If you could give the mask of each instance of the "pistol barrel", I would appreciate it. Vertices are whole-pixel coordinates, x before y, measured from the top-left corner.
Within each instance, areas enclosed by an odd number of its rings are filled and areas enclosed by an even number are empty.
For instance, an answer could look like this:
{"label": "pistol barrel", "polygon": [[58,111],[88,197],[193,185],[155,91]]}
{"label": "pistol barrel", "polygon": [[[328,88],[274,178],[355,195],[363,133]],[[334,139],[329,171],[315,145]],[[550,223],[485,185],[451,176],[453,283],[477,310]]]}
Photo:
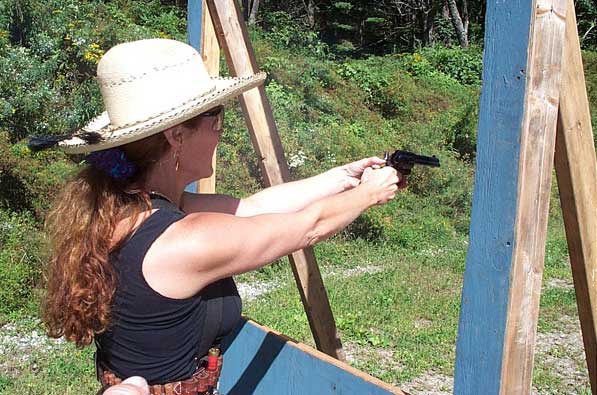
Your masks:
{"label": "pistol barrel", "polygon": [[392,154],[386,153],[384,157],[386,160],[387,165],[398,167],[408,164],[415,164],[436,167],[440,167],[440,163],[439,159],[434,156],[428,156],[420,155],[407,151],[397,150]]}

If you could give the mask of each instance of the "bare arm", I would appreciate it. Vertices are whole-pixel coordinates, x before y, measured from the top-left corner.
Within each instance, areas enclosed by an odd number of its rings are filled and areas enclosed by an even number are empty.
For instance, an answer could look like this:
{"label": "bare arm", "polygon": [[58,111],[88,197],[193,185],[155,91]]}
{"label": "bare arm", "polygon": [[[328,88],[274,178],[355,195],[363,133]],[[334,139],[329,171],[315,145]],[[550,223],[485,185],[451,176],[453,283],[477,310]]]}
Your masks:
{"label": "bare arm", "polygon": [[203,212],[216,212],[232,214],[238,216],[245,217],[268,213],[286,213],[298,211],[315,201],[340,193],[353,188],[359,184],[361,175],[365,168],[384,163],[383,159],[372,157],[334,168],[318,175],[301,180],[281,184],[267,188],[255,194],[243,199],[238,199],[223,195],[196,194],[186,193],[183,196],[182,208],[186,213]]}
{"label": "bare arm", "polygon": [[[157,289],[165,294],[180,297],[193,294],[208,284],[218,279],[256,269],[282,256],[314,244],[333,235],[352,221],[362,212],[373,205],[385,203],[394,197],[397,187],[398,178],[394,169],[386,168],[374,171],[370,169],[362,176],[367,180],[353,189],[319,200],[298,211],[291,213],[264,214],[250,217],[245,217],[216,213],[198,213],[189,215],[169,228],[154,244],[146,256],[144,271],[147,278],[146,265],[150,271],[157,269],[162,273],[154,273],[155,277],[162,280],[172,275],[172,268],[178,277],[168,282],[172,284],[172,289]],[[175,262],[176,267],[170,266],[164,269],[163,261]],[[162,288],[165,282],[161,281]]]}

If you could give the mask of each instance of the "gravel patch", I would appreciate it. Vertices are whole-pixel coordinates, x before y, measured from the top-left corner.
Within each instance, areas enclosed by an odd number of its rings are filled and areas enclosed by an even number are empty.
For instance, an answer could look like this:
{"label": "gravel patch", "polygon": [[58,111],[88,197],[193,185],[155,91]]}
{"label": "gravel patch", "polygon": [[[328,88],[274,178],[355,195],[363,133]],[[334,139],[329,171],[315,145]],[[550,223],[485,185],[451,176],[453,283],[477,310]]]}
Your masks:
{"label": "gravel patch", "polygon": [[324,273],[323,277],[331,276],[338,277],[350,277],[359,275],[367,273],[369,274],[376,273],[380,272],[384,270],[384,268],[380,266],[371,265],[369,266],[355,267],[350,269],[330,270]]}
{"label": "gravel patch", "polygon": [[[544,333],[538,333],[536,341],[535,354],[536,366],[548,371],[550,375],[557,378],[560,383],[559,387],[568,389],[567,393],[576,393],[578,388],[587,387],[590,385],[587,371],[584,348],[580,326],[580,323],[577,317],[563,316],[558,322],[563,330]],[[534,392],[538,394],[548,393],[549,392]]]}
{"label": "gravel patch", "polygon": [[248,301],[253,300],[257,298],[262,295],[272,291],[280,287],[282,284],[274,279],[270,281],[265,281],[241,282],[237,282],[237,288],[240,295],[243,300]]}
{"label": "gravel patch", "polygon": [[[255,299],[284,285],[281,281],[275,279],[268,281],[254,281],[246,282],[238,281],[236,282],[237,288],[242,299],[246,301],[250,301]],[[329,276],[338,277],[350,277],[368,273],[375,273],[383,271],[383,267],[370,265],[372,266],[355,267],[348,269],[339,269],[335,270],[333,269],[322,274],[324,278]]]}
{"label": "gravel patch", "polygon": [[9,375],[17,373],[23,365],[28,363],[32,358],[33,353],[48,353],[65,343],[64,339],[54,339],[47,337],[45,333],[40,329],[30,329],[33,328],[39,328],[41,322],[37,319],[26,319],[20,322],[4,324],[0,329],[0,373]]}
{"label": "gravel patch", "polygon": [[433,371],[430,371],[422,375],[407,383],[399,385],[400,388],[412,395],[451,395],[454,384],[454,379],[451,377],[443,375]]}
{"label": "gravel patch", "polygon": [[403,365],[395,358],[394,351],[390,349],[377,348],[373,347],[363,346],[353,342],[343,343],[343,348],[346,358],[347,363],[352,364],[366,360],[375,360],[387,370],[399,371],[403,369]]}
{"label": "gravel patch", "polygon": [[545,284],[545,288],[548,289],[559,289],[570,290],[574,289],[574,285],[572,281],[573,280],[566,280],[557,278],[553,278],[548,280]]}

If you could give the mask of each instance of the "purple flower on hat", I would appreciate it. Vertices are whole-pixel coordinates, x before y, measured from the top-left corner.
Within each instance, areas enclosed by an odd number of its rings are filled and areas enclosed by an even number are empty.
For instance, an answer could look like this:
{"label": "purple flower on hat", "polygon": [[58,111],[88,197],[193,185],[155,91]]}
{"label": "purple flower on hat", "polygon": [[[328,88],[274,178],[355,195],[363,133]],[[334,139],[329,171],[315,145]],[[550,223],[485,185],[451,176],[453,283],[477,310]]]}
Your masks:
{"label": "purple flower on hat", "polygon": [[137,170],[135,164],[128,160],[124,151],[118,148],[111,148],[109,149],[93,152],[85,158],[85,162],[104,172],[114,179],[121,180],[127,179],[133,176]]}

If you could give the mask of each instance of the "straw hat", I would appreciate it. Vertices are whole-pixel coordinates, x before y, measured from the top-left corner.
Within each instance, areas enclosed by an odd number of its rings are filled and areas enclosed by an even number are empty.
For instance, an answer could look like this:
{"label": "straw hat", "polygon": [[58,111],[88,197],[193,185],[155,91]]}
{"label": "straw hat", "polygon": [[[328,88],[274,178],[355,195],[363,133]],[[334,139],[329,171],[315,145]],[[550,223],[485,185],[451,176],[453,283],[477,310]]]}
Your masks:
{"label": "straw hat", "polygon": [[125,43],[115,46],[104,55],[98,64],[97,77],[106,110],[83,128],[72,135],[58,142],[64,151],[73,154],[102,150],[136,141],[157,133],[191,118],[216,106],[246,91],[263,83],[266,77],[264,73],[238,78],[216,78],[210,77],[200,56],[194,48],[182,42],[164,39],[150,39]]}

